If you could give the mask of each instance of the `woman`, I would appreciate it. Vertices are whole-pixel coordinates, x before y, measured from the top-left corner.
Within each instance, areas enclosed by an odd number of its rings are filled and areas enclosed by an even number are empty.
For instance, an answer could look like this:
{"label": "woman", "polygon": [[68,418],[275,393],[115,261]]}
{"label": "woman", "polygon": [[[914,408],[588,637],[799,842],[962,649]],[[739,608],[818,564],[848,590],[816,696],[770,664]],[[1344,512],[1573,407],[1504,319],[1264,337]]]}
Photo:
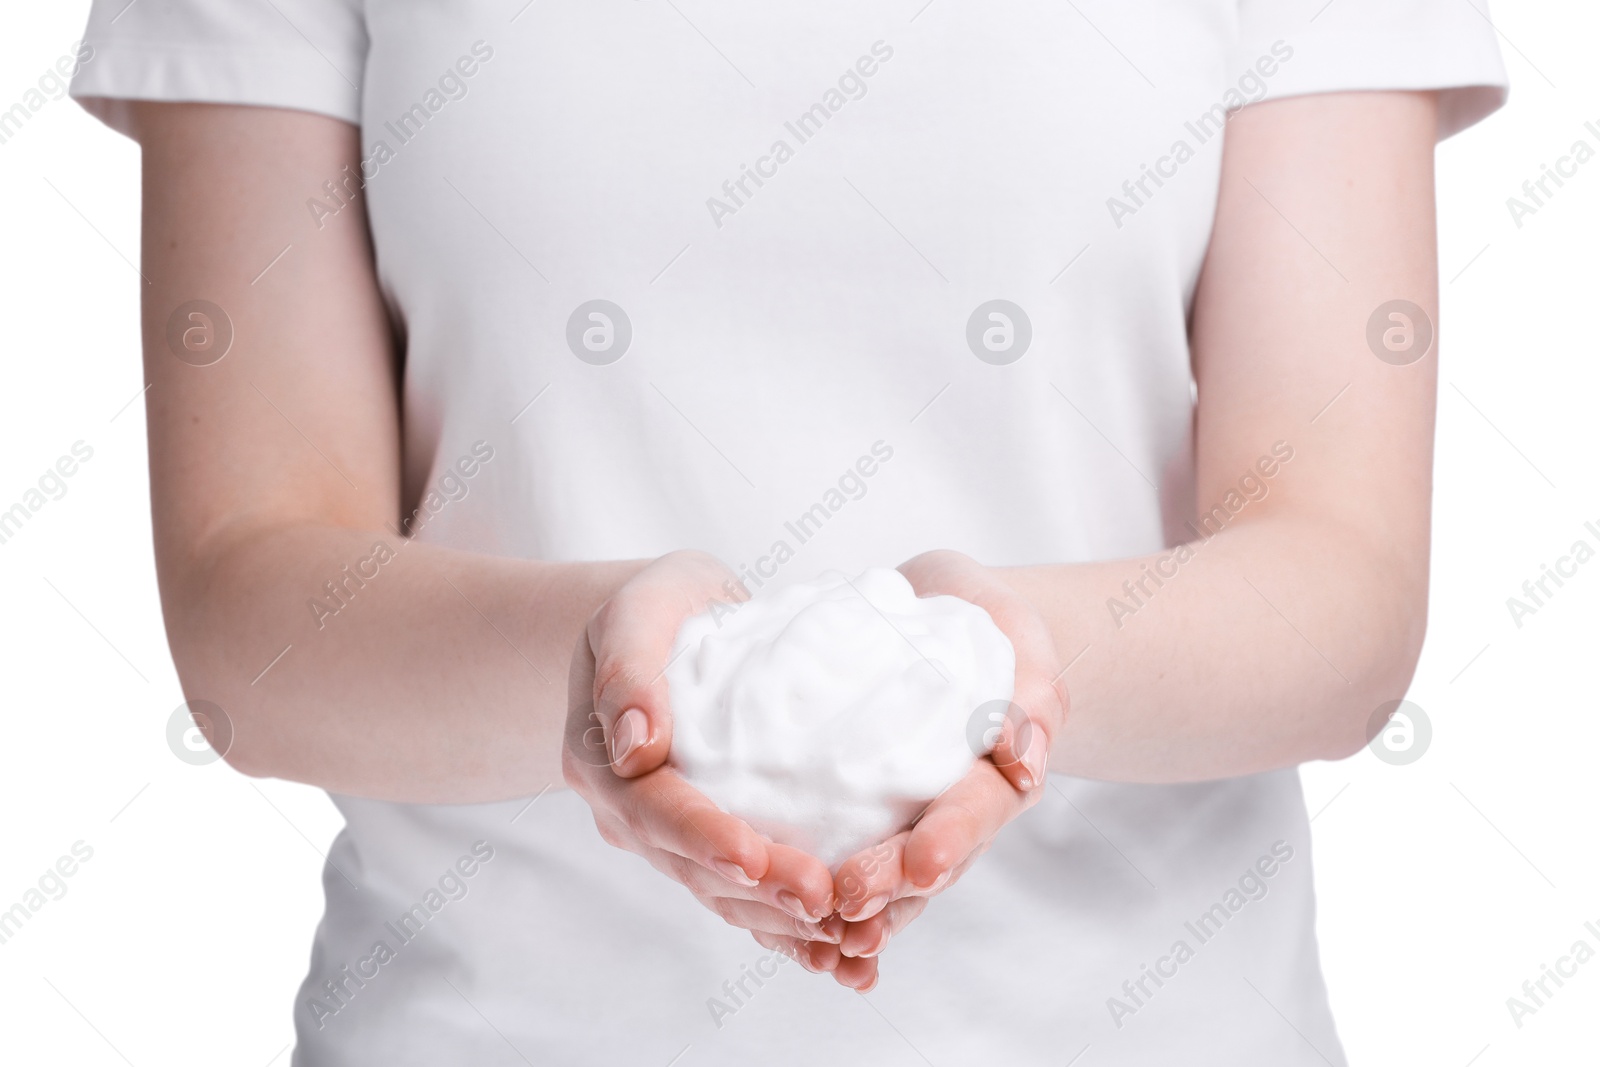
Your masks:
{"label": "woman", "polygon": [[[297,1064],[519,1063],[1342,1063],[1315,947],[1308,822],[1294,766],[1356,753],[1409,682],[1424,631],[1436,363],[1432,145],[1499,106],[1505,82],[1490,25],[1449,0],[1112,4],[672,3],[97,1],[74,95],[143,146],[146,375],[158,568],[170,641],[185,691],[231,723],[233,766],[328,788],[348,821],[328,857],[326,913],[296,1005]],[[902,834],[831,871],[712,807],[663,765],[673,726],[661,672],[685,615],[817,573],[900,562],[920,594],[954,593],[987,608],[1018,649],[1017,701],[1031,722]]]}

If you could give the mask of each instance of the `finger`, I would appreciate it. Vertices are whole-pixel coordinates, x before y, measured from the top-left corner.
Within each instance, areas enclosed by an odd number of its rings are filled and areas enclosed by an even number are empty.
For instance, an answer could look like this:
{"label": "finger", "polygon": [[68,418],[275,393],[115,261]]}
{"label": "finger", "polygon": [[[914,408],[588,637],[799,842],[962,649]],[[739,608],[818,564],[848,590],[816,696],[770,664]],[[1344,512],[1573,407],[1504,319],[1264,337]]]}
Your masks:
{"label": "finger", "polygon": [[833,973],[842,963],[843,959],[836,945],[825,942],[806,941],[801,943],[803,952],[819,972]]}
{"label": "finger", "polygon": [[901,853],[912,831],[903,831],[883,842],[848,858],[840,865],[835,878],[835,894],[838,913],[845,921],[858,922],[877,914],[901,893],[906,884]]}
{"label": "finger", "polygon": [[630,849],[645,858],[655,869],[683,885],[706,907],[730,924],[755,932],[785,935],[805,940],[836,943],[843,937],[844,923],[833,916],[828,917],[831,926],[810,917],[803,912],[796,914],[787,907],[762,899],[773,894],[761,886],[746,888],[734,884],[683,856],[635,842]]}
{"label": "finger", "polygon": [[596,660],[589,633],[579,635],[571,662],[568,685],[569,702],[562,749],[562,774],[570,786],[581,791],[600,787],[609,779],[639,775],[657,767],[665,758],[651,760],[652,747],[630,756],[626,765],[629,775],[620,775],[613,752],[634,752],[631,738],[648,736],[663,752],[670,747],[670,718],[664,729],[655,729],[641,711],[624,716],[621,723],[605,723],[598,715],[592,697],[595,687]]}
{"label": "finger", "polygon": [[817,858],[799,849],[769,842],[766,847],[768,862],[766,873],[759,880],[764,899],[799,918],[816,921],[827,918],[835,911],[834,878],[826,866]]}
{"label": "finger", "polygon": [[1016,685],[1001,737],[990,758],[1016,789],[1027,792],[1043,785],[1051,745],[1057,726],[1067,714],[1068,700],[1059,653],[1047,625],[1029,598],[1006,582],[1006,571],[989,569],[958,553],[940,551],[912,559],[902,566],[919,597],[946,594],[957,596],[983,609],[1010,641],[1015,657],[1014,674]]}
{"label": "finger", "polygon": [[1032,606],[1000,585],[1001,593],[986,595],[983,605],[1011,641],[1016,658],[1015,686],[996,745],[988,757],[1016,790],[1026,792],[1043,787],[1056,726],[1066,714],[1067,696],[1054,646],[1045,626]]}
{"label": "finger", "polygon": [[861,922],[847,923],[840,945],[841,954],[846,957],[863,958],[877,957],[886,949],[891,938],[904,928],[926,908],[929,899],[924,896],[908,896],[890,902],[884,910]]}
{"label": "finger", "polygon": [[838,935],[830,935],[816,922],[799,920],[778,909],[764,903],[740,898],[711,896],[699,898],[701,902],[730,925],[754,932],[758,930],[770,934],[788,936],[809,941],[834,943]]}
{"label": "finger", "polygon": [[874,958],[841,958],[832,972],[836,981],[840,984],[861,993],[869,992],[876,986],[878,977],[878,961]]}
{"label": "finger", "polygon": [[891,902],[883,911],[865,920],[847,923],[845,932],[839,946],[842,956],[849,958],[874,958],[887,948],[891,934],[888,919],[889,914],[894,910],[895,902]]}
{"label": "finger", "polygon": [[592,699],[594,672],[594,657],[587,633],[578,636],[569,667],[568,690],[568,709],[562,745],[562,771],[566,784],[587,796],[592,784],[600,779],[599,771],[605,771],[607,777],[611,777],[603,729],[594,713]]}
{"label": "finger", "polygon": [[1067,714],[1068,698],[1053,640],[1036,610],[1018,595],[999,585],[1003,593],[995,595],[986,606],[1011,641],[1016,656],[1015,687],[1001,735],[990,759],[1018,791],[1026,792],[1043,787],[1055,731]]}
{"label": "finger", "polygon": [[[629,831],[614,823],[602,831],[602,838],[623,848],[642,854],[659,870],[688,887],[696,896],[729,898],[756,902],[785,914],[805,925],[811,940],[837,940],[842,935],[844,923],[833,915],[832,879],[819,861],[787,846],[768,844],[769,864],[766,876],[755,886],[746,887],[683,856],[638,842]],[[597,827],[603,823],[601,817],[596,816]],[[804,871],[796,871],[796,865],[804,865]],[[798,894],[791,886],[799,886]]]}
{"label": "finger", "polygon": [[672,723],[666,675],[680,626],[687,617],[704,612],[713,598],[741,598],[742,592],[725,565],[703,553],[671,553],[637,575],[594,613],[586,630],[595,656],[594,711],[603,729],[614,772],[623,777],[634,777],[660,766],[669,755]]}
{"label": "finger", "polygon": [[905,831],[873,848],[848,859],[840,867],[835,890],[840,917],[850,926],[857,926],[885,913],[901,900],[917,900],[935,895],[952,884],[974,857],[970,855],[947,873],[939,875],[928,886],[918,886],[906,875],[904,863],[905,849],[914,831]]}
{"label": "finger", "polygon": [[1019,794],[992,763],[980,759],[968,774],[933,801],[912,829],[900,856],[904,876],[915,886],[931,889],[942,887],[955,869],[990,840],[1005,824],[1040,797],[1041,791]]}
{"label": "finger", "polygon": [[813,942],[782,935],[751,931],[755,940],[764,947],[787,956],[799,962],[803,968],[812,973],[829,973],[841,960],[834,945],[825,943]]}
{"label": "finger", "polygon": [[669,769],[661,768],[635,780],[612,779],[613,805],[630,830],[644,844],[686,857],[717,873],[733,884],[752,889],[769,871],[769,844],[744,821],[724,812]]}
{"label": "finger", "polygon": [[837,947],[831,944],[796,940],[788,940],[770,935],[757,935],[757,941],[769,947],[778,947],[778,951],[791,950],[803,967],[814,973],[831,973],[840,984],[861,992],[867,992],[877,985],[878,968],[876,959],[848,959],[841,956]]}
{"label": "finger", "polygon": [[[1037,695],[1026,704],[1027,695],[1019,693],[1010,702],[994,748],[987,756],[1015,790],[1029,792],[1044,786],[1051,739],[1051,729],[1045,717],[1028,710],[1030,702],[1035,708],[1041,703]],[[1025,676],[1020,666],[1017,673],[1019,681]]]}

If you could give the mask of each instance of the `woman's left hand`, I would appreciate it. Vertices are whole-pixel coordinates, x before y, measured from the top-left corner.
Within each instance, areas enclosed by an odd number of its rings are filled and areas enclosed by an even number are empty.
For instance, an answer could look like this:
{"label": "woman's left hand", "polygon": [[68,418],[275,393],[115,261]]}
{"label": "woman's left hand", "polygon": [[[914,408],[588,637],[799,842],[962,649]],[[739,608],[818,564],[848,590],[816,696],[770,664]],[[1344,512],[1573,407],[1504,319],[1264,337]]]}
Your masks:
{"label": "woman's left hand", "polygon": [[1042,797],[1050,745],[1064,720],[1069,701],[1060,677],[1063,672],[1053,640],[1037,609],[993,571],[954,551],[936,551],[917,556],[900,567],[919,597],[953,595],[983,608],[1010,640],[1016,655],[1013,707],[992,726],[1000,731],[993,753],[977,761],[969,773],[932,802],[912,828],[846,860],[835,874],[836,911],[847,927],[837,951],[844,957],[877,957],[892,936],[923,911],[929,898],[953,884],[990,845],[1000,829]]}

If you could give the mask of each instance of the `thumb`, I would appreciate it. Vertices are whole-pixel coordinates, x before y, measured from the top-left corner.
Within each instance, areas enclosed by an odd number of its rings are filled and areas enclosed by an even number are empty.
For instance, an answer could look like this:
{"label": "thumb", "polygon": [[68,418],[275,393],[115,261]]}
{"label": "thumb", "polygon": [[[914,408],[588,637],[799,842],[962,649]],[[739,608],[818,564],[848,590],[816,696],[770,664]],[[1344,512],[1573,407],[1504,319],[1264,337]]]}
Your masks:
{"label": "thumb", "polygon": [[666,554],[617,592],[591,619],[587,630],[595,659],[594,702],[596,716],[604,730],[613,771],[623,778],[637,777],[661,766],[669,757],[673,724],[667,678],[680,628],[687,617],[707,610],[733,587],[732,573],[712,556],[686,551]]}
{"label": "thumb", "polygon": [[672,723],[666,671],[676,626],[647,625],[645,620],[624,610],[606,613],[613,617],[591,627],[591,645],[595,654],[594,713],[603,732],[604,752],[615,774],[624,778],[638,777],[663,766],[671,750]]}

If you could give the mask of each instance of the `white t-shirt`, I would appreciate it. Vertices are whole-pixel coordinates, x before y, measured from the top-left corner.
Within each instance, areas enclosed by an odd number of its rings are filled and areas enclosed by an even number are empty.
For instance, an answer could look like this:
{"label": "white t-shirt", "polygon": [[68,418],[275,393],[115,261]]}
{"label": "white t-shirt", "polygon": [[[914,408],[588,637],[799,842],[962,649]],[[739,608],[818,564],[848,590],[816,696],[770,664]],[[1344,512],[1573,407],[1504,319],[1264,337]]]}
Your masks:
{"label": "white t-shirt", "polygon": [[[804,3],[414,0],[96,0],[73,95],[115,125],[125,98],[233,102],[312,110],[360,124],[380,280],[405,333],[405,488],[430,514],[418,536],[473,551],[560,560],[648,557],[683,546],[709,550],[768,586],[954,547],[995,565],[1124,557],[1186,540],[1193,506],[1192,405],[1186,317],[1213,221],[1225,109],[1264,97],[1353,89],[1446,88],[1441,136],[1473,123],[1503,101],[1505,78],[1491,26],[1461,0],[1179,0],[981,5],[943,0],[808,0]],[[580,798],[558,787],[536,801],[475,806],[411,806],[335,797],[349,824],[333,846],[308,979],[296,999],[297,1065],[991,1063],[1114,1064],[1343,1063],[1317,960],[1308,822],[1296,772],[1160,788],[1052,777],[1050,793],[891,946],[878,989],[864,999],[761,949],[635,857],[603,845]],[[341,201],[310,189],[303,240]]]}

